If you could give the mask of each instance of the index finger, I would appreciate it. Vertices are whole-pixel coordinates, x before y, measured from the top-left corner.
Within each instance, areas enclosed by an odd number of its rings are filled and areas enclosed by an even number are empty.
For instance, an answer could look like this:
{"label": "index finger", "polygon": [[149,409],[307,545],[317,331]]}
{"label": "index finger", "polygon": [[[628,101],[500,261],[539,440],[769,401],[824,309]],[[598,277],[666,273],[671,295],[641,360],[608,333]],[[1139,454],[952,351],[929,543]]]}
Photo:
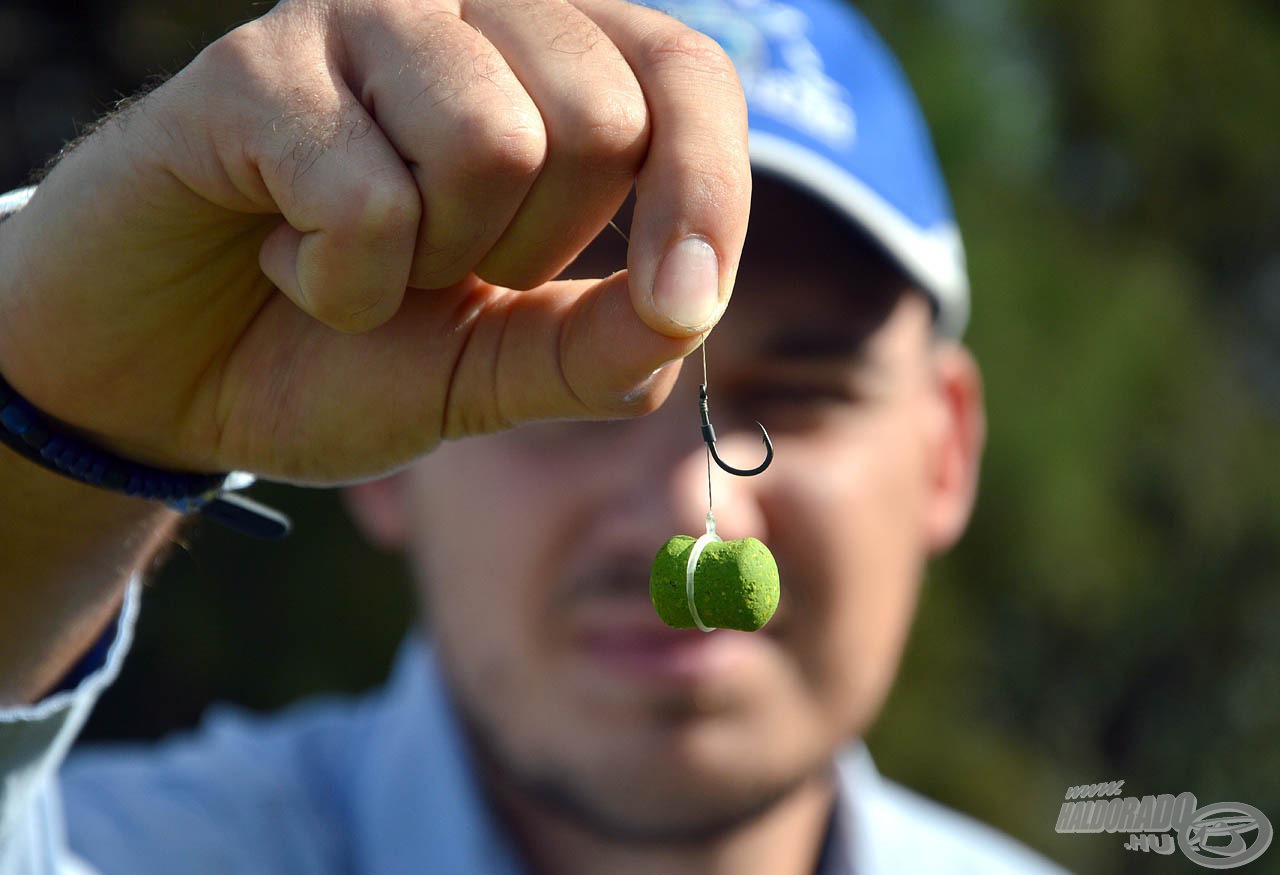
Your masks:
{"label": "index finger", "polygon": [[650,114],[651,136],[648,153],[637,178],[637,195],[628,255],[632,306],[648,326],[668,336],[684,337],[702,333],[717,322],[730,296],[746,232],[750,203],[751,179],[747,143],[747,111],[742,89],[731,61],[715,41],[660,12],[622,0],[570,0],[607,34],[631,67],[644,94]]}

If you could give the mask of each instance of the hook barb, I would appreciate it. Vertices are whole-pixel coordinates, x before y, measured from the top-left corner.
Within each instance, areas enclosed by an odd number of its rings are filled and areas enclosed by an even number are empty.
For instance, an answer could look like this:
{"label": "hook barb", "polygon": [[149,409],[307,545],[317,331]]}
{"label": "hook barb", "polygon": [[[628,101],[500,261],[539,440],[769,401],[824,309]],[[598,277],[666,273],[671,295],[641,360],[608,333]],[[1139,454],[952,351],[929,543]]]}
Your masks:
{"label": "hook barb", "polygon": [[753,476],[761,473],[768,468],[774,457],[774,449],[765,427],[757,421],[766,451],[766,456],[760,464],[750,469],[740,469],[726,463],[719,455],[716,448],[716,437],[714,429],[710,421],[707,394],[707,387],[705,383],[700,385],[699,396],[702,435],[716,464],[725,471],[736,476]]}

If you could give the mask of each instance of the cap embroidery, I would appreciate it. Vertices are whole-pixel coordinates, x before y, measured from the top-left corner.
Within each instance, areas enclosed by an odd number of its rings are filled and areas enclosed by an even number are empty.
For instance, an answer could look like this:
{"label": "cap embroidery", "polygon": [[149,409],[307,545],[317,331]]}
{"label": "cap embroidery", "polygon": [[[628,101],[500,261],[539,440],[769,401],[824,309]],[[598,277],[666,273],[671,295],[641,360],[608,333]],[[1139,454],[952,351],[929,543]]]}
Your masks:
{"label": "cap embroidery", "polygon": [[810,18],[797,8],[770,0],[692,0],[669,7],[659,2],[651,4],[719,42],[734,63],[752,110],[769,114],[839,151],[851,149],[856,138],[857,121],[848,91],[827,74],[820,51],[808,36],[811,26]]}

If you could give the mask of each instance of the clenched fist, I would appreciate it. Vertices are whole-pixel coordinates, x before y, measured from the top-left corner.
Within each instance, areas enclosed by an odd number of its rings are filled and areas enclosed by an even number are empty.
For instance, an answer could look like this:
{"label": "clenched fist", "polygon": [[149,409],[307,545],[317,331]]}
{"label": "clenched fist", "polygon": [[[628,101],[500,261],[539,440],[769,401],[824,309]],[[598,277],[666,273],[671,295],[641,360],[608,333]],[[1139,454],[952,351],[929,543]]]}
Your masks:
{"label": "clenched fist", "polygon": [[[612,0],[287,0],[215,42],[171,80],[103,125],[53,169],[25,210],[0,227],[0,285],[0,373],[38,406],[121,454],[151,463],[192,470],[241,469],[296,482],[333,482],[378,474],[431,450],[440,440],[487,432],[542,418],[600,418],[640,414],[662,403],[679,367],[655,370],[688,354],[719,317],[728,299],[746,228],[750,189],[745,103],[731,64],[714,42],[655,10]],[[626,272],[598,281],[551,281],[611,219],[634,183],[637,197]]]}

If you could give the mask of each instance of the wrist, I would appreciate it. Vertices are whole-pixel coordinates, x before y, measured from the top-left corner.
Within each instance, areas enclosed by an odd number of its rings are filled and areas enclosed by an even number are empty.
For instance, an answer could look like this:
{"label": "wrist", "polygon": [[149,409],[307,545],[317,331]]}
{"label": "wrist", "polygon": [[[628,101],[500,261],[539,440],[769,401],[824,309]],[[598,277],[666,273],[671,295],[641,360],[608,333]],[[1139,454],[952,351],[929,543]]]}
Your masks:
{"label": "wrist", "polygon": [[160,502],[184,514],[199,513],[242,533],[265,539],[280,539],[289,533],[289,522],[283,515],[249,500],[228,494],[252,484],[254,477],[243,472],[213,473],[178,471],[158,468],[120,457],[74,434],[32,405],[12,388],[0,374],[0,443],[32,464],[69,479],[107,491]]}
{"label": "wrist", "polygon": [[98,490],[46,471],[0,447],[0,495],[8,512],[0,529],[0,632],[0,706],[33,702],[73,664],[111,618],[128,579],[150,567],[178,527],[181,515],[158,504]]}

